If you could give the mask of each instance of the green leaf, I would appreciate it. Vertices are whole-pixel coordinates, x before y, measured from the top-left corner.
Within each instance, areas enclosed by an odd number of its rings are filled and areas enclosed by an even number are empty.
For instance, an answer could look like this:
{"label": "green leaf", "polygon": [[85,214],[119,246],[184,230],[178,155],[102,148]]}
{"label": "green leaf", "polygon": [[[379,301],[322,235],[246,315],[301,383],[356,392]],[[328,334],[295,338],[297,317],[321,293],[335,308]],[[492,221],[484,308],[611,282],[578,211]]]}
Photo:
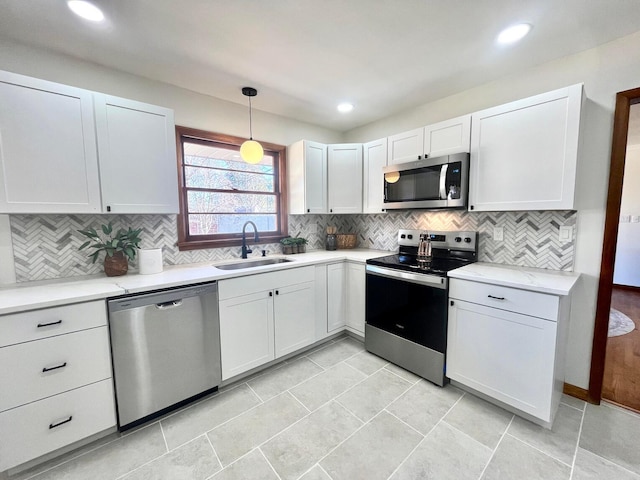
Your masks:
{"label": "green leaf", "polygon": [[101,251],[97,251],[90,255],[91,258],[92,256],[92,263],[95,263],[100,252]]}
{"label": "green leaf", "polygon": [[91,242],[92,241],[86,241],[86,242],[82,244],[79,248],[79,250],[81,250],[88,246]]}

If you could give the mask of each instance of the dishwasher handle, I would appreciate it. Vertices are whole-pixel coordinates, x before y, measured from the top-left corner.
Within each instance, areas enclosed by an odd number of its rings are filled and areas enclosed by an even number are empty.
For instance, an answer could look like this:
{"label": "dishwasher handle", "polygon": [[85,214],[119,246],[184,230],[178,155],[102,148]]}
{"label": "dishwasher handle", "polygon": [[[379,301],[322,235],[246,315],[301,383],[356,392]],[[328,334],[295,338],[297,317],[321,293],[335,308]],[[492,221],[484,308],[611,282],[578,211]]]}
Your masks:
{"label": "dishwasher handle", "polygon": [[165,310],[173,308],[179,307],[182,305],[183,301],[182,299],[178,300],[171,301],[155,304],[155,307],[160,310]]}

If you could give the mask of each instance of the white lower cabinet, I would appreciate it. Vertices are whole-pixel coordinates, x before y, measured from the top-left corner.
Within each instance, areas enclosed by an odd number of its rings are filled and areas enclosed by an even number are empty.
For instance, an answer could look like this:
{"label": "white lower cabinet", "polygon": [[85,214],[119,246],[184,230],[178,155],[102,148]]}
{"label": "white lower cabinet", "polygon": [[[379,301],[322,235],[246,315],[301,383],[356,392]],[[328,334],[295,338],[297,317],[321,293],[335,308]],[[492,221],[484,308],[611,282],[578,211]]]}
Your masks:
{"label": "white lower cabinet", "polygon": [[338,330],[343,329],[346,325],[346,269],[346,264],[342,262],[327,265],[327,333],[332,333]]}
{"label": "white lower cabinet", "polygon": [[[528,418],[550,428],[559,403],[564,379],[564,343],[568,318],[568,296],[560,302],[558,296],[505,287],[495,286],[458,279],[450,279],[450,290],[446,374],[450,379],[526,414]],[[551,316],[548,305],[555,305],[555,312]],[[516,313],[528,310],[528,314]]]}
{"label": "white lower cabinet", "polygon": [[304,267],[219,281],[219,297],[222,379],[226,380],[313,343],[316,338],[315,300],[316,296],[314,267]]}
{"label": "white lower cabinet", "polygon": [[358,334],[364,336],[365,316],[365,285],[366,281],[365,270],[365,265],[351,262],[346,262],[346,269],[347,290],[346,297],[346,325],[348,329],[353,331]]}
{"label": "white lower cabinet", "polygon": [[114,427],[116,423],[105,301],[95,301],[0,316],[0,385],[12,387],[3,389],[0,400],[0,470],[4,471]]}

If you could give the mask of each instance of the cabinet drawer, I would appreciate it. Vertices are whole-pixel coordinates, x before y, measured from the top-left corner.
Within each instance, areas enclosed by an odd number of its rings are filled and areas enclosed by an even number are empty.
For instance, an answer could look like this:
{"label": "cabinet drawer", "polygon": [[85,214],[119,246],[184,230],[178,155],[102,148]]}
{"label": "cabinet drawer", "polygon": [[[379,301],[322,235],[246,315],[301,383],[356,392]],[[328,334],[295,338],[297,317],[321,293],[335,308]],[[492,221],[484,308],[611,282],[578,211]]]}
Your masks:
{"label": "cabinet drawer", "polygon": [[557,320],[559,304],[559,297],[552,295],[506,287],[458,279],[450,279],[449,297],[453,299],[463,300],[482,305],[523,314],[555,321]]}
{"label": "cabinet drawer", "polygon": [[6,470],[112,427],[116,425],[112,380],[108,379],[11,410],[0,413],[0,471]]}
{"label": "cabinet drawer", "polygon": [[0,385],[11,385],[0,397],[0,411],[6,410],[111,377],[111,367],[107,326],[30,342],[0,348]]}
{"label": "cabinet drawer", "polygon": [[280,287],[313,281],[315,277],[315,271],[313,266],[294,268],[268,273],[253,275],[248,275],[226,280],[219,281],[219,298],[222,300],[255,293]]}
{"label": "cabinet drawer", "polygon": [[58,335],[99,326],[105,326],[107,323],[106,306],[103,300],[23,312],[0,316],[0,347]]}

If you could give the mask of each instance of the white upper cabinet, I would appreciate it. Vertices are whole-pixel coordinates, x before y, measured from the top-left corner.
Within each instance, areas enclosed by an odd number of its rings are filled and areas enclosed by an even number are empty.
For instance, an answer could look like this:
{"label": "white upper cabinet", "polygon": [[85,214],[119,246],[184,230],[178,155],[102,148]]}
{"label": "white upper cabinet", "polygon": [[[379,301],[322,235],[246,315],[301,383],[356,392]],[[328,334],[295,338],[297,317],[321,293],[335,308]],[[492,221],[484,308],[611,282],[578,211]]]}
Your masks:
{"label": "white upper cabinet", "polygon": [[583,100],[583,85],[579,84],[474,113],[472,119],[469,209],[475,211],[538,210],[570,210],[575,208],[574,198],[581,112]]}
{"label": "white upper cabinet", "polygon": [[386,138],[363,144],[363,213],[380,213],[385,211],[384,206],[384,185],[382,168],[387,165],[387,138]]}
{"label": "white upper cabinet", "polygon": [[363,167],[362,144],[336,144],[328,146],[328,204],[330,213],[362,213],[362,187]]}
{"label": "white upper cabinet", "polygon": [[413,161],[421,159],[424,153],[424,130],[422,127],[414,130],[401,133],[388,137],[388,153],[387,160],[389,165]]}
{"label": "white upper cabinet", "polygon": [[103,211],[114,213],[179,213],[174,115],[172,110],[165,108],[107,95],[95,94],[95,108]]}
{"label": "white upper cabinet", "polygon": [[456,118],[430,125],[424,128],[424,158],[431,157],[436,157],[458,153],[469,152],[470,147],[471,115],[465,115]]}
{"label": "white upper cabinet", "polygon": [[28,77],[0,71],[0,213],[179,213],[174,119],[172,110]]}
{"label": "white upper cabinet", "polygon": [[289,209],[289,214],[320,213],[327,213],[327,145],[315,142],[302,140],[289,146],[287,150],[287,166]]}
{"label": "white upper cabinet", "polygon": [[0,72],[0,213],[97,213],[101,211],[99,181],[92,98],[91,92],[84,90],[6,72]]}
{"label": "white upper cabinet", "polygon": [[388,137],[388,165],[408,162],[427,158],[447,155],[464,152],[469,152],[470,144],[471,114],[459,117],[398,134]]}

